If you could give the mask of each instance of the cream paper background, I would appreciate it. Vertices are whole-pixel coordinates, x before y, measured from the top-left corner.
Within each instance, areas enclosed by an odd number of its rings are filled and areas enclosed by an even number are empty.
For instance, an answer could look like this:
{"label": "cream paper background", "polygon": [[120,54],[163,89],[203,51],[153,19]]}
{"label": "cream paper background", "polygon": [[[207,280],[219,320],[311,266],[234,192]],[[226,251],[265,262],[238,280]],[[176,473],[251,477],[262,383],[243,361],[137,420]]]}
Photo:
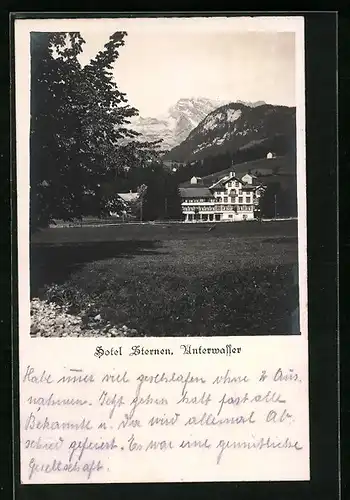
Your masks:
{"label": "cream paper background", "polygon": [[[307,331],[306,194],[305,153],[305,106],[304,33],[303,18],[295,17],[246,18],[133,19],[107,19],[15,20],[15,66],[18,210],[19,346],[21,448],[21,483],[67,483],[219,481],[309,480],[308,336]],[[301,336],[273,337],[172,338],[118,339],[30,338],[29,247],[29,135],[30,113],[30,31],[59,31],[102,30],[109,34],[118,29],[127,30],[130,23],[142,29],[159,30],[184,30],[293,31],[296,35],[297,154],[300,317]],[[188,372],[211,379],[229,369],[236,375],[247,375],[254,379],[249,385],[249,393],[259,390],[256,378],[263,369],[272,372],[279,368],[298,372],[301,382],[297,384],[285,383],[282,388],[288,403],[288,409],[294,416],[293,422],[279,424],[273,432],[262,422],[253,426],[222,426],[218,428],[196,428],[190,439],[248,439],[252,436],[290,436],[303,445],[302,451],[284,450],[249,451],[245,450],[225,451],[220,465],[216,465],[216,450],[183,450],[175,449],[170,452],[154,451],[146,454],[133,452],[103,454],[103,460],[109,464],[102,471],[93,473],[90,480],[81,472],[75,474],[67,472],[35,475],[30,481],[28,474],[28,462],[33,457],[39,462],[54,457],[67,461],[67,451],[56,452],[27,450],[24,445],[25,441],[44,435],[39,431],[25,432],[23,426],[28,415],[33,409],[27,402],[29,396],[47,395],[47,388],[42,385],[24,384],[22,379],[28,364],[39,374],[44,369],[61,376],[69,368],[82,369],[95,374],[96,378],[107,371],[127,371],[134,379],[139,373]],[[82,415],[96,422],[105,419],[106,411],[94,403],[101,392],[101,386],[97,382],[87,388],[54,386],[56,397],[81,397],[86,394],[93,404],[84,410],[64,408],[41,410],[41,417],[48,415],[57,420],[72,419]],[[130,356],[97,358],[93,354],[99,344],[106,349],[120,344],[126,354],[130,346],[139,344],[151,348],[171,348],[174,356]],[[230,344],[242,348],[242,352],[229,357],[219,355],[183,356],[179,346],[185,344],[221,347]],[[181,426],[157,429],[144,427],[141,433],[136,429],[139,440],[156,439],[189,439],[189,431]],[[177,411],[174,402],[178,397],[177,386],[170,385],[166,389],[170,403],[166,410],[168,414]],[[133,430],[125,429],[118,432],[118,439],[125,443]],[[200,413],[200,408],[191,405],[183,412],[186,416]],[[101,459],[101,452],[88,452],[86,459]],[[216,387],[212,392],[213,398],[222,396],[223,388]],[[150,409],[141,408],[139,418],[148,418]],[[96,430],[89,438],[98,440],[102,438],[101,432]],[[66,432],[63,437],[68,440],[78,439],[77,435]],[[130,384],[129,393],[134,393],[135,385]],[[193,393],[199,396],[202,391],[199,387]],[[276,386],[270,384],[267,389],[276,390]],[[51,433],[48,438],[58,437]]]}

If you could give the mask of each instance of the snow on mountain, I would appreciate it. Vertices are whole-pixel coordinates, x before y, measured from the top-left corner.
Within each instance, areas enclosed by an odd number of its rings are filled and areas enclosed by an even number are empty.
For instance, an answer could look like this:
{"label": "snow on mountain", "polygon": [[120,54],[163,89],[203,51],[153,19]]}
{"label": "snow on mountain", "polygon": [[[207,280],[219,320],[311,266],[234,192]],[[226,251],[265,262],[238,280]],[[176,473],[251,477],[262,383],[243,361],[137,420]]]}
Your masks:
{"label": "snow on mountain", "polygon": [[240,149],[246,149],[271,145],[281,150],[284,154],[289,149],[295,148],[295,108],[284,106],[265,105],[252,106],[234,102],[222,106],[212,111],[190,132],[185,140],[166,154],[164,159],[181,162],[191,161],[226,152],[234,152]]}
{"label": "snow on mountain", "polygon": [[178,145],[187,138],[191,131],[211,112],[226,103],[225,101],[215,100],[200,97],[194,98],[182,98],[164,114],[156,117],[135,117],[131,122],[130,127],[141,134],[140,139],[151,141],[162,139],[161,149],[165,150],[169,150]]}

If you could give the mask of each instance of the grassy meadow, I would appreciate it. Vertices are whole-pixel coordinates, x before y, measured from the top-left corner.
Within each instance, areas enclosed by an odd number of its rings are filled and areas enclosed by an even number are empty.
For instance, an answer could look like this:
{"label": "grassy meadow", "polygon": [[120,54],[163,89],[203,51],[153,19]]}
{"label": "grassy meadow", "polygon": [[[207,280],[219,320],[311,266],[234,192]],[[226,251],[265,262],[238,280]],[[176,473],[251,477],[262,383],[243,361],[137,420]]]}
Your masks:
{"label": "grassy meadow", "polygon": [[298,316],[297,221],[251,222],[208,224],[135,224],[105,227],[52,228],[33,235],[31,246],[31,296],[69,305],[71,313],[87,318],[100,314],[103,321],[116,325],[125,325],[136,330],[139,335],[156,336],[187,336],[285,334],[299,333]]}

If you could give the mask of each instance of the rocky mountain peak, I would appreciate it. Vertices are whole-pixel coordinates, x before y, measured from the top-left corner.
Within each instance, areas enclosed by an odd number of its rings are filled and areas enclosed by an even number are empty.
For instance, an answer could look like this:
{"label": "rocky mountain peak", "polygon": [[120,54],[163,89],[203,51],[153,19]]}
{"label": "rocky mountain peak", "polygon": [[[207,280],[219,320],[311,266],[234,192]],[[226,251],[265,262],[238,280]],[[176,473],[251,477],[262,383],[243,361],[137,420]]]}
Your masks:
{"label": "rocky mountain peak", "polygon": [[153,141],[163,139],[162,149],[167,150],[171,149],[179,144],[188,137],[190,133],[207,115],[226,102],[200,97],[191,97],[189,98],[181,98],[163,114],[155,117],[144,117],[140,116],[133,119],[131,125],[133,129],[140,133],[143,138],[148,141]]}
{"label": "rocky mountain peak", "polygon": [[295,145],[295,108],[284,106],[277,106],[265,104],[257,106],[236,102],[232,102],[215,109],[208,114],[190,133],[182,143],[175,147],[165,155],[165,159],[180,162],[191,161],[226,152],[235,152],[242,149],[253,148],[260,148],[263,154],[265,149],[272,146],[276,147],[281,154],[286,154]]}

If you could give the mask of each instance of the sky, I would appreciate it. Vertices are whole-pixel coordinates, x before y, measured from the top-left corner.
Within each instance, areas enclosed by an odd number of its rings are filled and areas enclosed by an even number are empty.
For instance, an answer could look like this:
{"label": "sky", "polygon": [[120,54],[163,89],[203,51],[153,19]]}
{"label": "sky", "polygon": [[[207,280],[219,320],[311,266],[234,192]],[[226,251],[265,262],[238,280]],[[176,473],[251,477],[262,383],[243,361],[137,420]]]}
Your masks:
{"label": "sky", "polygon": [[120,90],[126,93],[130,104],[138,109],[141,116],[158,116],[164,113],[181,98],[202,97],[227,101],[264,101],[268,103],[295,106],[296,102],[295,89],[296,70],[295,65],[295,33],[291,31],[230,29],[217,23],[203,25],[194,23],[186,24],[181,18],[167,24],[164,20],[134,19],[120,19],[104,26],[97,21],[94,27],[79,30],[86,42],[81,58],[83,65],[99,51],[108,40],[109,36],[116,31],[125,30],[128,34],[125,38],[125,45],[120,48],[120,54],[114,68],[114,76]]}

